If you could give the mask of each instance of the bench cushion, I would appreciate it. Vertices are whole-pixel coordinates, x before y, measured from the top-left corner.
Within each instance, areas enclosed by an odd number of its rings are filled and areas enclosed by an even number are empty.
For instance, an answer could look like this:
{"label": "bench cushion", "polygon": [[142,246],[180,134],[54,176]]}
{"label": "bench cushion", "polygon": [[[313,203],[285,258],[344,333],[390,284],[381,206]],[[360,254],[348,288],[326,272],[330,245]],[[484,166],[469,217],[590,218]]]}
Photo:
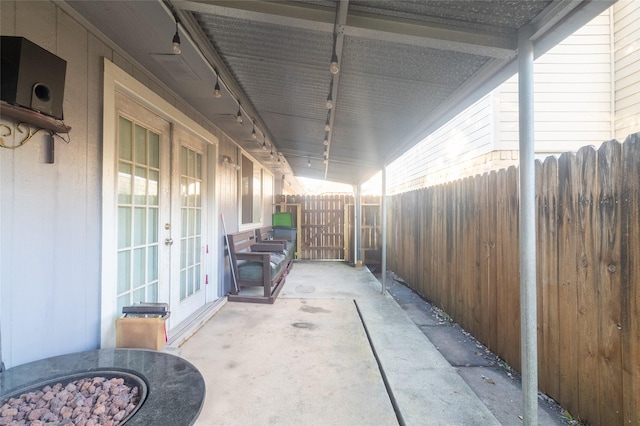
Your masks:
{"label": "bench cushion", "polygon": [[[246,261],[242,263],[238,262],[238,274],[240,279],[247,280],[252,280],[259,281],[263,280],[263,266],[261,262]],[[271,279],[274,279],[286,264],[286,256],[283,254],[272,253],[270,256],[270,261]]]}
{"label": "bench cushion", "polygon": [[297,228],[285,227],[280,227],[274,226],[272,232],[272,239],[283,240],[281,239],[287,240],[287,251],[291,253],[295,252],[296,244],[297,232]]}

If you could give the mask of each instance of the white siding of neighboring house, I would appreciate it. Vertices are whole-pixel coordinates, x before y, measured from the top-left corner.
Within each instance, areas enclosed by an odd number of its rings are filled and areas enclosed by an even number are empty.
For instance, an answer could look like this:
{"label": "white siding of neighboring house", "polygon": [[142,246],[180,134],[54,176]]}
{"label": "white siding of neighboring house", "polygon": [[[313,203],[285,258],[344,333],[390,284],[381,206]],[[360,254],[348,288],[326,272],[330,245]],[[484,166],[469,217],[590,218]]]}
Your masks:
{"label": "white siding of neighboring house", "polygon": [[387,168],[387,181],[393,192],[399,192],[418,188],[448,180],[455,179],[472,160],[492,151],[494,146],[493,137],[493,110],[491,106],[491,96],[487,95],[468,108],[462,113],[430,135],[425,140],[402,155]]}
{"label": "white siding of neighboring house", "polygon": [[615,127],[615,138],[621,141],[625,139],[628,134],[640,132],[640,4],[639,0],[619,0],[614,6],[615,52],[615,106],[616,110]]}
{"label": "white siding of neighboring house", "polygon": [[[585,145],[600,146],[601,143],[614,137],[613,104],[613,79],[611,12],[610,8],[534,62],[535,149],[538,157],[576,150]],[[387,167],[387,190],[390,194],[438,184],[516,164],[518,159],[518,97],[517,76],[514,76],[485,97],[464,111],[399,158]],[[616,124],[616,137],[623,141],[628,133],[638,132],[638,118],[640,110],[640,30],[638,25],[640,1],[620,0],[615,12],[625,15],[616,17],[616,44],[622,43],[616,51],[617,80],[616,103],[618,107]]]}
{"label": "white siding of neighboring house", "polygon": [[[612,137],[611,107],[612,85],[610,43],[610,28],[609,11],[606,11],[536,60],[534,66],[534,79],[535,149],[538,154],[551,154],[577,150],[584,145],[598,145]],[[518,98],[517,75],[507,81],[493,92],[496,99],[496,150],[518,150]]]}
{"label": "white siding of neighboring house", "polygon": [[[218,156],[227,155],[235,160],[238,156],[238,146],[138,64],[62,3],[44,1],[30,2],[1,0],[0,5],[0,26],[3,35],[23,36],[67,61],[67,69],[63,110],[66,124],[72,127],[69,144],[55,138],[55,164],[47,164],[43,131],[18,149],[0,149],[0,331],[2,358],[7,368],[49,356],[97,348],[100,343],[100,318],[102,219],[102,160],[103,61],[105,57],[210,132],[211,140],[218,139]],[[224,213],[229,233],[238,230],[238,171],[219,166],[217,174],[210,179],[210,197],[213,201],[210,222],[215,237],[208,255],[223,253],[220,220],[213,212]],[[211,284],[219,286],[219,296],[229,289],[226,260],[220,255],[208,260]],[[264,223],[270,223],[271,194],[265,194]],[[0,117],[1,122],[11,125],[11,120]],[[213,164],[220,164],[219,158],[209,158]],[[269,180],[273,175],[265,173]]]}

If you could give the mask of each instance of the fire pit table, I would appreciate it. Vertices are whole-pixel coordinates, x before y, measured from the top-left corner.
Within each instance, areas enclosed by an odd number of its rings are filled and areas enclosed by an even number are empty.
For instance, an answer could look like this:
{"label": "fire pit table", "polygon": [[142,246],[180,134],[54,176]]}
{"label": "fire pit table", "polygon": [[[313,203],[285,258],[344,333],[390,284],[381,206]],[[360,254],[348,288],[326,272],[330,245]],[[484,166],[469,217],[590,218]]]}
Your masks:
{"label": "fire pit table", "polygon": [[127,426],[141,425],[170,426],[192,425],[198,417],[204,401],[205,391],[204,379],[199,371],[189,362],[179,357],[167,353],[141,349],[101,349],[58,356],[21,365],[0,373],[0,401],[20,390],[35,388],[60,381],[67,377],[77,377],[85,372],[87,377],[98,376],[103,372],[113,376],[120,372],[138,377],[146,386],[146,397],[136,409],[133,416],[125,422]]}

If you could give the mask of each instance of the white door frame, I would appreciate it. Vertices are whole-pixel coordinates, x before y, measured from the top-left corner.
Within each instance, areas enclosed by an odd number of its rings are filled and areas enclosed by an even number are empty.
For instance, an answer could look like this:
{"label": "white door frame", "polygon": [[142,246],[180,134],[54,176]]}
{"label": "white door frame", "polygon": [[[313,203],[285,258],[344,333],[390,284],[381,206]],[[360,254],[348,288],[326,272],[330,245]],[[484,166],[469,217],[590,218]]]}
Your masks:
{"label": "white door frame", "polygon": [[[100,335],[101,347],[115,347],[115,320],[119,315],[116,308],[117,259],[116,254],[117,240],[115,231],[117,222],[117,206],[116,202],[117,182],[116,140],[117,120],[115,95],[117,90],[174,125],[178,125],[197,135],[209,143],[209,188],[215,188],[215,180],[217,164],[218,140],[215,136],[106,58],[104,58],[103,106],[102,199],[101,314]],[[206,286],[206,301],[210,302],[220,297],[217,286],[212,285],[212,277],[217,277],[218,245],[212,243],[218,240],[218,227],[215,219],[218,215],[218,204],[215,197],[209,197],[208,214],[208,238],[211,243],[206,263],[210,284]]]}

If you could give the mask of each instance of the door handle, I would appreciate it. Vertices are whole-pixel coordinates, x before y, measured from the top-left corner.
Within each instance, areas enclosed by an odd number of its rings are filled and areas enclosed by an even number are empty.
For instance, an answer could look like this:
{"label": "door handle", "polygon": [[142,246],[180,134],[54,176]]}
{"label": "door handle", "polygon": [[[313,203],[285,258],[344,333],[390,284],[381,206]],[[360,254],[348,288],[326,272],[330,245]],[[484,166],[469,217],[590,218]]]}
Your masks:
{"label": "door handle", "polygon": [[165,245],[172,245],[173,243],[173,239],[171,238],[166,238],[164,241]]}

